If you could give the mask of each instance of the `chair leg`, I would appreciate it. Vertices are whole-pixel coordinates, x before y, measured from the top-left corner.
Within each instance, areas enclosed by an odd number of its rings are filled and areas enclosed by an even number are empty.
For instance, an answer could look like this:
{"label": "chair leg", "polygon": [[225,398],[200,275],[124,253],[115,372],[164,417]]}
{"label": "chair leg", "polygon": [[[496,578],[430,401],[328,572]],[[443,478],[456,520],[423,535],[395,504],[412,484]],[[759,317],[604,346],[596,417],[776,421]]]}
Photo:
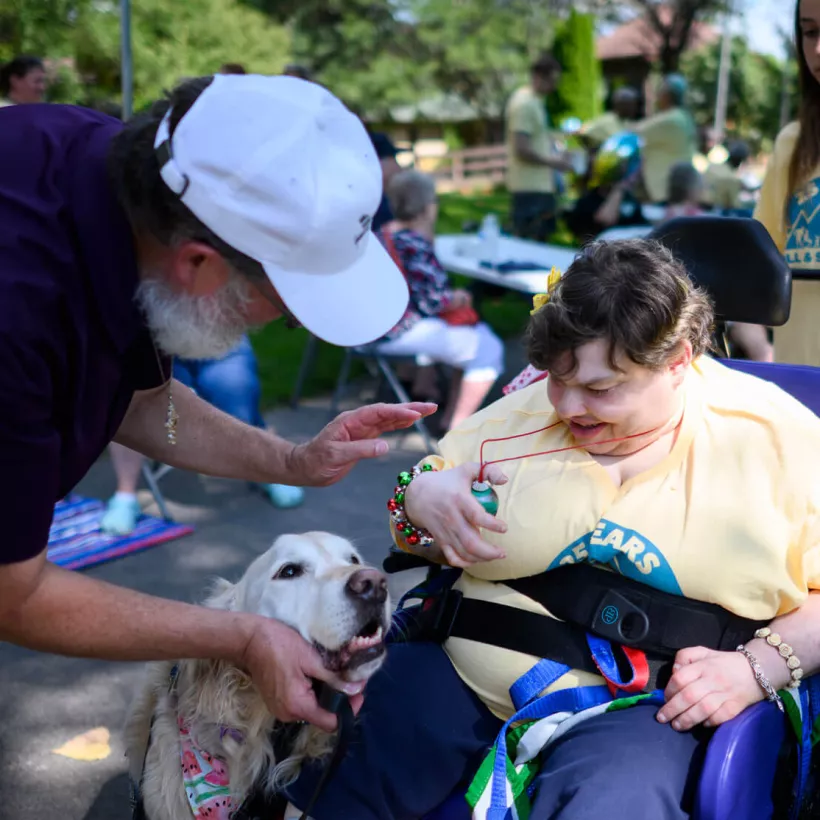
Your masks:
{"label": "chair leg", "polygon": [[161,465],[155,474],[147,460],[143,462],[142,471],[143,476],[150,490],[159,509],[160,513],[164,520],[171,522],[174,520],[168,509],[163,495],[158,484],[158,478],[170,469],[167,465]]}
{"label": "chair leg", "polygon": [[307,378],[314,364],[318,347],[318,341],[316,337],[311,334],[308,338],[303,354],[290,402],[291,407],[295,409],[298,407]]}
{"label": "chair leg", "polygon": [[338,414],[340,405],[344,397],[346,390],[354,353],[352,349],[347,348],[339,372],[331,403],[331,414],[334,418]]}
{"label": "chair leg", "polygon": [[[381,371],[397,398],[402,403],[409,403],[411,400],[401,383],[386,360],[381,356],[376,355],[374,358]],[[414,423],[414,426],[421,435],[425,443],[428,453],[433,453],[437,451],[434,443],[424,422],[420,419]]]}

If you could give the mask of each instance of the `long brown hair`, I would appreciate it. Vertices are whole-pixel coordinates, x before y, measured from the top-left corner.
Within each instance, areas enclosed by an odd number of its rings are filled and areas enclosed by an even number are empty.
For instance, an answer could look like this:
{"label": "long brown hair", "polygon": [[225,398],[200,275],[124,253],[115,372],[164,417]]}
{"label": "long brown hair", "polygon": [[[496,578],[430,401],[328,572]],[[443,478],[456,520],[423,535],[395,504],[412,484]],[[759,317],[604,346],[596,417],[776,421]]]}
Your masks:
{"label": "long brown hair", "polygon": [[788,200],[808,179],[820,162],[820,83],[813,75],[807,63],[803,52],[800,19],[800,0],[797,1],[795,11],[795,46],[799,72],[800,96],[799,118],[800,132],[791,161],[789,171],[789,194],[785,207],[788,208]]}

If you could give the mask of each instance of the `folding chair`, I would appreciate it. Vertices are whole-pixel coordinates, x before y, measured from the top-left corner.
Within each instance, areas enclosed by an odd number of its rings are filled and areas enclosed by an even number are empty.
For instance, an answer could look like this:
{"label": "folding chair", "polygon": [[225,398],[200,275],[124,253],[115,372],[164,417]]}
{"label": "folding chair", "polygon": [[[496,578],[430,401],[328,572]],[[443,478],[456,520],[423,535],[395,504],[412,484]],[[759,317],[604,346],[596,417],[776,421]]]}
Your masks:
{"label": "folding chair", "polygon": [[[333,417],[338,413],[348,385],[351,366],[354,358],[363,359],[375,377],[380,377],[385,380],[399,403],[407,403],[411,400],[388,360],[399,361],[411,361],[415,363],[415,356],[391,356],[381,352],[373,345],[367,345],[353,348],[347,348],[339,373],[331,404],[331,413]],[[420,419],[413,424],[416,429],[422,437],[428,452],[436,452],[436,446],[424,421]]]}
{"label": "folding chair", "polygon": [[163,495],[159,486],[159,481],[169,472],[174,469],[172,466],[156,461],[149,462],[147,459],[143,461],[142,470],[142,475],[159,509],[161,515],[164,520],[171,522],[174,520],[168,509]]}

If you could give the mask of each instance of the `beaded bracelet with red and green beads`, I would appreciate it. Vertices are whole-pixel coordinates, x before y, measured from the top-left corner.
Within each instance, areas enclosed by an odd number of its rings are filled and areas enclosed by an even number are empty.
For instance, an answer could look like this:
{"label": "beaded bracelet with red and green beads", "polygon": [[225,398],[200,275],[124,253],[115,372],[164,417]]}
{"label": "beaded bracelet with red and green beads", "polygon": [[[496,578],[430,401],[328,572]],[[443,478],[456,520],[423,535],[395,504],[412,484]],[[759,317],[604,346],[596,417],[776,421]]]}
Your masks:
{"label": "beaded bracelet with red and green beads", "polygon": [[416,465],[409,471],[401,472],[398,476],[394,494],[387,502],[387,506],[398,533],[404,538],[408,545],[413,546],[419,545],[425,547],[430,546],[434,540],[428,531],[422,528],[415,527],[407,518],[405,510],[405,493],[406,489],[412,481],[424,472],[435,471],[431,464],[425,464],[420,466]]}

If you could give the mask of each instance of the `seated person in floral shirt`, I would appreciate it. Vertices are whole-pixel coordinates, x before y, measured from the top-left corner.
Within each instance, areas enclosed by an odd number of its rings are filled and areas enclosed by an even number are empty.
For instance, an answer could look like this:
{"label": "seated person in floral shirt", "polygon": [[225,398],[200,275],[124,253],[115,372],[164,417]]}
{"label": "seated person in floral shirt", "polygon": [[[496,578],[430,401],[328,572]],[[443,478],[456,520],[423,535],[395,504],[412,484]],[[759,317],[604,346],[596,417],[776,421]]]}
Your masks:
{"label": "seated person in floral shirt", "polygon": [[434,179],[413,169],[398,173],[389,184],[388,197],[395,219],[390,233],[382,232],[382,239],[407,278],[411,295],[408,309],[398,324],[379,343],[380,351],[387,354],[415,356],[418,364],[445,363],[456,369],[456,373],[441,424],[447,431],[476,412],[503,370],[504,345],[486,323],[480,321],[471,307],[471,295],[466,291],[451,288],[448,277],[435,255],[433,240],[438,208]]}

